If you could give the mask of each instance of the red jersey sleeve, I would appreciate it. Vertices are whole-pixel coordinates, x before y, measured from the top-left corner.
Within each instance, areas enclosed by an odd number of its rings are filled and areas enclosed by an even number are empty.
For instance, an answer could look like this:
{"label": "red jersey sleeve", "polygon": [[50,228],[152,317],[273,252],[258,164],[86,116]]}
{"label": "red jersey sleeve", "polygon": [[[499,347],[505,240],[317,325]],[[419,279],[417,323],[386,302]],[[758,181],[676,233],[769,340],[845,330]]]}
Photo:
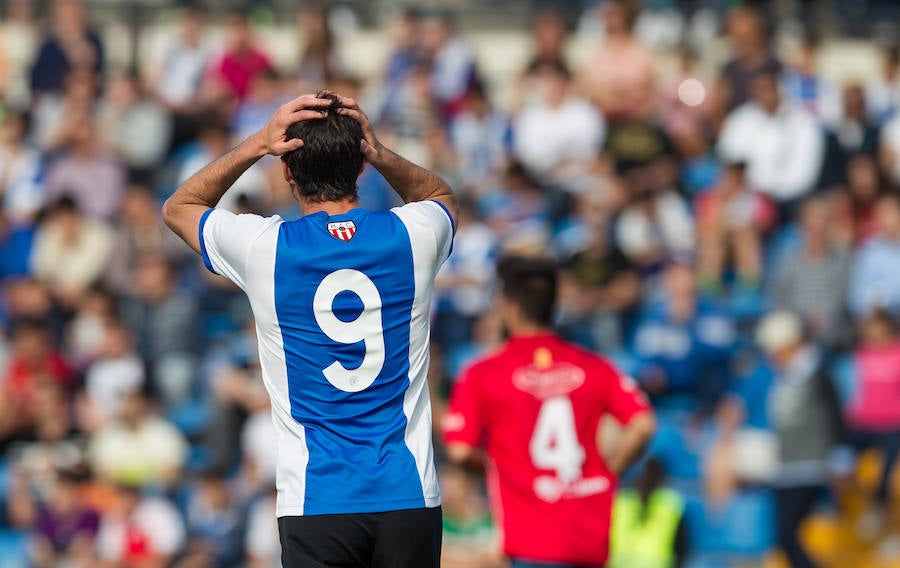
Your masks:
{"label": "red jersey sleeve", "polygon": [[443,418],[442,427],[446,444],[463,443],[473,447],[481,445],[484,428],[482,408],[479,390],[477,386],[477,375],[471,367],[465,371],[461,377],[453,387],[447,412]]}
{"label": "red jersey sleeve", "polygon": [[607,412],[623,424],[627,424],[634,416],[651,408],[649,401],[637,382],[609,364],[604,364],[604,373],[608,376],[607,387]]}

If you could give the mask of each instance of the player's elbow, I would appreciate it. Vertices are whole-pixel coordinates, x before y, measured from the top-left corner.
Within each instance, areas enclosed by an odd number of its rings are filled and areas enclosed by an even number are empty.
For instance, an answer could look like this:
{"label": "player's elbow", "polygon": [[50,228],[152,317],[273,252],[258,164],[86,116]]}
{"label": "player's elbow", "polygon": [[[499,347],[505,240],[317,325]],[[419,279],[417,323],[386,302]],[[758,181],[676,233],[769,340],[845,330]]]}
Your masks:
{"label": "player's elbow", "polygon": [[657,430],[657,421],[655,415],[652,410],[648,410],[636,416],[628,423],[628,428],[635,432],[635,437],[640,441],[643,448],[651,441]]}
{"label": "player's elbow", "polygon": [[465,465],[472,461],[474,457],[474,448],[466,444],[458,443],[449,443],[446,448],[448,460],[457,465]]}
{"label": "player's elbow", "polygon": [[173,230],[175,229],[175,220],[177,213],[177,205],[172,203],[172,198],[170,197],[163,203],[161,211],[162,219],[169,228]]}

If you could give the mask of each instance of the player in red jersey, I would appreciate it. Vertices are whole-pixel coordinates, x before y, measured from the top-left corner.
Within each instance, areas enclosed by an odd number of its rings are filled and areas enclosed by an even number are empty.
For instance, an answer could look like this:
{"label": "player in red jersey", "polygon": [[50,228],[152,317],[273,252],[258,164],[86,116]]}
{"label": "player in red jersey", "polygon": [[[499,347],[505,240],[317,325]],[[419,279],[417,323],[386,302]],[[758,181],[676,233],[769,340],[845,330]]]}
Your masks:
{"label": "player in red jersey", "polygon": [[[550,331],[556,295],[556,270],[549,262],[509,258],[499,265],[501,288],[497,305],[511,339],[501,350],[469,367],[455,386],[443,426],[450,460],[461,462],[472,460],[483,443],[487,456],[489,489],[495,516],[503,534],[504,551],[512,560],[512,568],[551,567],[601,567],[607,560],[611,509],[618,475],[637,459],[655,431],[655,417],[639,387],[604,359],[560,339]],[[612,447],[600,448],[600,426],[605,415],[610,415],[624,426]]]}

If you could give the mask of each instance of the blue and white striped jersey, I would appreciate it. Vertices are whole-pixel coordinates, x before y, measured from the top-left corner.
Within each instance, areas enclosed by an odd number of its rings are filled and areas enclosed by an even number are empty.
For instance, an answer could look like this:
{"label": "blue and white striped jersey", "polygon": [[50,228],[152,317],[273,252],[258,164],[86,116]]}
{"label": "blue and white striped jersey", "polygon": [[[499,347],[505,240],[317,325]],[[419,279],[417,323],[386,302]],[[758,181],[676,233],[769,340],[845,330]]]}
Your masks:
{"label": "blue and white striped jersey", "polygon": [[378,512],[440,505],[440,496],[433,460],[431,411],[426,377],[429,361],[429,312],[435,274],[452,250],[453,222],[443,204],[425,200],[382,212],[357,209],[333,217],[322,211],[288,222],[277,216],[235,215],[225,210],[211,209],[200,220],[200,244],[206,268],[235,282],[249,297],[256,323],[263,378],[271,399],[278,452],[277,480],[277,516]]}

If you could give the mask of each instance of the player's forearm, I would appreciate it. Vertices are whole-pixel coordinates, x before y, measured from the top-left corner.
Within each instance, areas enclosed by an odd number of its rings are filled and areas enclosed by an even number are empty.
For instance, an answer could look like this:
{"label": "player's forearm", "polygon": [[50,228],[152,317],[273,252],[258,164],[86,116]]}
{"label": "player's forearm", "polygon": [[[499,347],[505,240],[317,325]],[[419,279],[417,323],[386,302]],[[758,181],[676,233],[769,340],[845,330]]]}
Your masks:
{"label": "player's forearm", "polygon": [[403,200],[407,203],[454,196],[452,190],[446,182],[434,173],[402,157],[386,147],[382,146],[378,150],[378,158],[371,160],[371,165],[377,169]]}
{"label": "player's forearm", "polygon": [[616,446],[608,460],[608,466],[611,472],[618,476],[622,474],[628,467],[638,460],[654,434],[656,429],[656,421],[652,411],[646,411],[633,418],[624,428]]}
{"label": "player's forearm", "polygon": [[165,223],[194,250],[200,253],[200,246],[197,229],[200,218],[205,211],[216,206],[225,193],[243,173],[266,153],[266,148],[258,134],[250,137],[233,149],[197,172],[181,185],[171,197],[164,203],[162,212]]}
{"label": "player's forearm", "polygon": [[259,134],[254,134],[246,139],[237,146],[203,168],[192,176],[180,186],[168,201],[168,206],[172,208],[184,205],[201,205],[207,207],[214,207],[228,190],[246,170],[267,153],[265,145],[260,139]]}

